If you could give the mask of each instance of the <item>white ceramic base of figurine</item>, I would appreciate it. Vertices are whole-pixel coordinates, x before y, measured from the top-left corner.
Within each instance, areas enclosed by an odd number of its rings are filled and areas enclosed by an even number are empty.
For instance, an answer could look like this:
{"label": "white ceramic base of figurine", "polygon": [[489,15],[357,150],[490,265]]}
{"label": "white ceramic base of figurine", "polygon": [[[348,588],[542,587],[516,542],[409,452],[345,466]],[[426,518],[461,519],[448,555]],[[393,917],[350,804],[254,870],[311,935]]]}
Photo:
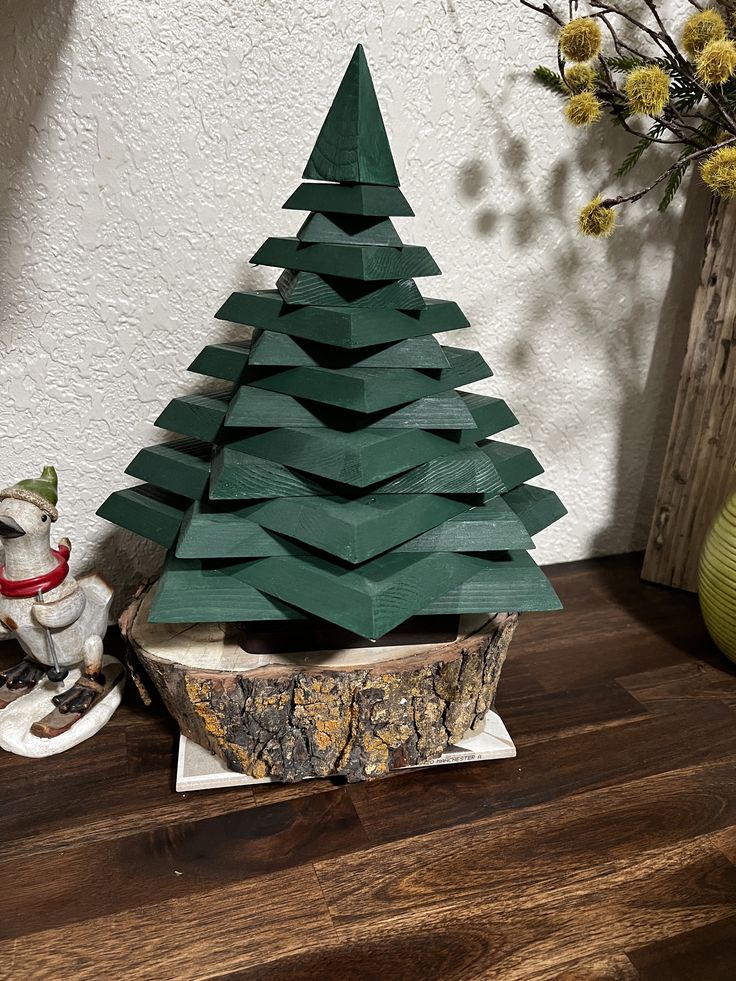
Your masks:
{"label": "white ceramic base of figurine", "polygon": [[[53,738],[40,738],[30,732],[33,723],[42,719],[55,709],[51,698],[71,687],[80,677],[80,668],[73,668],[61,686],[45,679],[31,692],[0,711],[0,748],[16,755],[32,758],[42,758],[62,753],[92,737],[106,725],[120,704],[125,680],[124,673],[118,684],[67,731]],[[120,662],[111,656],[103,656],[103,671],[121,668]]]}

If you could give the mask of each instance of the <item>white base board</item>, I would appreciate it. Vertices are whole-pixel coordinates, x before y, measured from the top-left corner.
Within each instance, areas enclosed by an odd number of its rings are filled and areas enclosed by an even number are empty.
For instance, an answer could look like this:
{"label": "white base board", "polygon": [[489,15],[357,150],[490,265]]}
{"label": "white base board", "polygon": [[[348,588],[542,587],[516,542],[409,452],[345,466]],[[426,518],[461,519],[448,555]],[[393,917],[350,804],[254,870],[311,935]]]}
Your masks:
{"label": "white base board", "polygon": [[[176,792],[184,792],[229,787],[236,787],[280,782],[271,777],[255,778],[228,769],[224,762],[199,745],[181,735],[180,739],[176,778]],[[456,745],[451,746],[437,759],[407,769],[516,757],[516,748],[500,716],[493,710],[489,710],[485,716],[483,728],[469,731]]]}

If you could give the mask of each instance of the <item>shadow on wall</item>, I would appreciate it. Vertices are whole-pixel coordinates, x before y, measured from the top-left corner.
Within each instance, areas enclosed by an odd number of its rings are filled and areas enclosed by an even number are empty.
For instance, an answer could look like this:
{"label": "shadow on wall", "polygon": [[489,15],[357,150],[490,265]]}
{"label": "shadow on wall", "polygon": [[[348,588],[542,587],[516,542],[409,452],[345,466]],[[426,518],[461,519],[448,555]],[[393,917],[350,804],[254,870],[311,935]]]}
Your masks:
{"label": "shadow on wall", "polygon": [[[625,184],[612,176],[633,143],[627,134],[609,127],[574,133],[570,151],[552,162],[544,187],[529,178],[527,143],[509,124],[504,108],[513,103],[511,85],[524,73],[508,74],[501,91],[492,97],[480,82],[456,21],[456,40],[461,68],[470,77],[486,118],[476,129],[480,133],[493,133],[493,160],[485,148],[463,164],[458,173],[456,190],[463,199],[477,205],[473,218],[478,235],[493,236],[502,222],[510,227],[513,244],[521,249],[534,241],[543,222],[555,221],[570,231],[548,261],[545,273],[560,285],[569,314],[569,324],[582,335],[560,337],[560,343],[597,350],[613,384],[614,398],[599,410],[618,413],[617,455],[608,524],[594,538],[591,554],[607,554],[643,548],[648,535],[685,347],[693,299],[701,268],[707,211],[707,194],[697,178],[679,193],[687,199],[680,219],[674,209],[662,215],[655,210],[661,195],[656,190],[643,202],[619,213],[621,227],[609,241],[584,239],[574,227],[577,210],[596,191],[592,177],[590,189],[571,187],[572,172],[602,176],[606,190],[619,194],[619,188],[645,186],[672,161],[653,148]],[[518,340],[513,358],[521,370],[535,341],[534,331],[547,330],[550,309],[546,295],[531,288],[519,291]],[[674,257],[655,328],[645,297],[653,282],[648,264],[654,246],[673,241]],[[488,205],[492,163],[498,174],[493,184],[514,190],[523,203],[515,211],[502,213]],[[588,258],[595,249],[605,254],[608,282],[590,283]],[[578,416],[557,422],[579,446],[586,439]],[[600,291],[608,293],[606,323],[600,323]],[[645,380],[641,380],[642,353],[653,347]],[[540,97],[555,100],[554,94],[539,87]]]}
{"label": "shadow on wall", "polygon": [[[81,572],[100,571],[104,578],[109,578],[109,570],[125,570],[128,579],[133,579],[135,589],[160,573],[166,553],[162,547],[127,530],[113,525],[102,519],[98,518],[99,523],[104,526],[95,542],[89,562]],[[111,619],[116,621],[133,597],[129,592],[116,589],[111,610]],[[112,587],[119,587],[119,583],[111,582]],[[121,486],[127,478],[120,480]]]}
{"label": "shadow on wall", "polygon": [[22,170],[39,132],[36,125],[49,83],[54,74],[69,28],[75,0],[4,0],[2,7],[2,29],[0,33],[0,91],[2,95],[2,125],[0,129],[0,161],[3,177],[0,187],[0,228],[6,221],[22,177]]}

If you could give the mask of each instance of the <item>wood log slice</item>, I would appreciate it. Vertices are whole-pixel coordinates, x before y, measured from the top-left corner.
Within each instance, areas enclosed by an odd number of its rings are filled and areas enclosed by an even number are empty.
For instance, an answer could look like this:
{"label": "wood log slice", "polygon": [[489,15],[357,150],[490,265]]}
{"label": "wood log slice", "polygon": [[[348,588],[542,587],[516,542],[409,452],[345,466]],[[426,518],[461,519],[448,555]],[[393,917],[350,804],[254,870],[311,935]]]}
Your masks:
{"label": "wood log slice", "polygon": [[495,697],[501,669],[519,616],[515,612],[460,617],[458,638],[448,643],[354,648],[293,654],[248,652],[243,629],[233,624],[150,624],[147,617],[155,587],[146,583],[121,618],[120,625],[131,651],[144,667],[186,737],[218,755],[230,769],[260,778],[269,776],[287,782],[340,774],[355,782],[437,758],[451,744],[481,724]]}

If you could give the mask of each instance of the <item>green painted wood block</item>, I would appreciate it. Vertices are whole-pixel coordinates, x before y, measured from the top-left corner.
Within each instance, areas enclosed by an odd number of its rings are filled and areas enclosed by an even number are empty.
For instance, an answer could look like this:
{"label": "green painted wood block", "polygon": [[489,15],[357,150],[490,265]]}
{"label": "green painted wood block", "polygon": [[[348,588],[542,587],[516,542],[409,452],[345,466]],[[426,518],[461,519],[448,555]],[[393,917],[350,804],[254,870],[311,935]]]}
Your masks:
{"label": "green painted wood block", "polygon": [[241,343],[207,345],[189,366],[189,371],[211,377],[233,382],[237,382],[240,378],[248,364],[250,345],[249,341]]}
{"label": "green painted wood block", "polygon": [[430,374],[412,369],[390,369],[358,367],[334,370],[317,367],[296,367],[251,382],[252,386],[349,409],[359,412],[376,412],[420,398],[454,389],[458,385],[469,384],[492,375],[492,371],[478,352],[444,346],[443,350],[449,362],[449,367]]}
{"label": "green painted wood block", "polygon": [[175,494],[167,493],[149,484],[113,492],[97,511],[98,516],[167,548],[171,547],[176,540],[189,501]]}
{"label": "green painted wood block", "polygon": [[434,528],[399,546],[399,551],[425,552],[442,551],[484,552],[535,548],[529,532],[520,518],[505,501],[504,497],[498,497],[485,504],[465,510]]}
{"label": "green painted wood block", "polygon": [[184,516],[176,547],[176,557],[181,558],[249,558],[280,555],[298,554],[299,549],[250,519],[251,514],[259,505],[241,507],[209,501],[195,501],[189,508]]}
{"label": "green painted wood block", "polygon": [[283,205],[283,209],[333,213],[377,217],[413,217],[414,213],[402,192],[396,187],[365,184],[313,183],[302,183]]}
{"label": "green painted wood block", "polygon": [[425,531],[468,509],[466,504],[446,498],[429,495],[375,495],[351,500],[339,497],[310,497],[273,500],[249,509],[249,519],[269,529],[326,552],[352,564],[363,562],[404,542],[421,531]]}
{"label": "green painted wood block", "polygon": [[284,303],[279,291],[258,291],[249,293],[233,293],[215,315],[217,319],[283,333],[292,336],[350,349],[354,349],[468,327],[468,322],[455,302],[435,299],[425,299],[425,307],[419,311],[406,311],[395,309],[376,310],[364,308],[292,306]]}
{"label": "green painted wood block", "polygon": [[356,48],[323,124],[303,174],[305,179],[398,186],[399,181],[364,51],[360,43]]}
{"label": "green painted wood block", "polygon": [[441,271],[426,248],[421,246],[392,247],[369,245],[315,244],[302,243],[296,238],[272,238],[267,239],[250,260],[251,264],[270,266],[319,274],[321,276],[348,278],[367,283],[376,281],[407,280],[418,277],[440,275]]}
{"label": "green painted wood block", "polygon": [[485,568],[482,559],[458,553],[398,553],[393,551],[368,561],[356,569],[314,556],[305,557],[267,558],[255,561],[237,575],[258,589],[291,605],[327,620],[369,639],[378,638]]}
{"label": "green painted wood block", "polygon": [[431,460],[382,484],[375,493],[423,493],[483,495],[490,499],[544,472],[531,451],[525,448],[490,440],[475,448],[465,450]]}
{"label": "green painted wood block", "polygon": [[432,601],[422,610],[422,614],[441,615],[452,613],[478,613],[548,611],[561,609],[562,605],[553,588],[542,571],[525,551],[496,553],[480,560],[485,564],[483,569],[457,586],[452,588],[443,596]]}
{"label": "green painted wood block", "polygon": [[301,242],[312,243],[393,246],[402,246],[403,244],[392,222],[387,218],[366,217],[357,215],[346,215],[315,212],[308,217],[298,231],[296,236]]}
{"label": "green painted wood block", "polygon": [[506,403],[502,399],[471,393],[459,392],[475,421],[477,430],[477,438],[471,437],[473,442],[477,442],[482,438],[493,435],[518,425],[518,420]]}
{"label": "green painted wood block", "polygon": [[252,620],[280,620],[303,619],[304,615],[274,598],[263,594],[249,585],[237,575],[248,563],[218,563],[217,567],[196,559],[179,559],[170,554],[157,585],[149,617],[151,623],[180,623],[233,622]]}
{"label": "green painted wood block", "polygon": [[319,275],[315,273],[286,269],[279,277],[276,284],[282,298],[287,304],[336,307],[347,306],[354,308],[409,310],[418,310],[425,308],[425,302],[413,280],[367,282],[341,277]]}
{"label": "green painted wood block", "polygon": [[497,470],[504,485],[504,491],[510,490],[543,473],[543,468],[531,450],[525,447],[493,440],[488,440],[478,445],[480,449]]}
{"label": "green painted wood block", "polygon": [[193,439],[189,439],[142,448],[131,463],[126,469],[125,473],[163,489],[190,499],[196,499],[202,496],[209,480],[211,445]]}
{"label": "green painted wood block", "polygon": [[211,500],[229,500],[252,501],[266,498],[293,497],[308,495],[322,496],[332,492],[322,484],[279,463],[238,450],[230,446],[223,446],[217,450],[213,457],[209,493]]}
{"label": "green painted wood block", "polygon": [[210,395],[192,395],[173,399],[155,421],[154,425],[172,432],[209,442],[215,442],[227,414],[230,395],[230,390],[226,392],[214,393]]}
{"label": "green painted wood block", "polygon": [[530,535],[535,535],[567,514],[567,510],[553,491],[530,485],[522,484],[504,495],[503,499],[516,514],[523,523]]}
{"label": "green painted wood block", "polygon": [[338,348],[331,345],[296,338],[270,331],[263,331],[253,340],[249,360],[250,366],[279,367],[292,367],[309,366],[339,369],[353,367],[439,369],[448,367],[449,363],[439,342],[431,335],[416,337],[386,345],[376,345],[353,349]]}
{"label": "green painted wood block", "polygon": [[[457,441],[452,438],[415,429],[399,430],[366,429],[348,433],[318,429],[274,429],[261,434],[234,441],[229,448],[324,478],[356,487],[364,487],[381,481],[425,461],[442,455],[457,453]],[[274,496],[267,489],[262,496]],[[291,496],[304,496],[294,492]]]}
{"label": "green painted wood block", "polygon": [[476,421],[458,394],[453,391],[420,399],[400,408],[372,414],[359,413],[314,402],[302,401],[282,393],[243,385],[232,399],[225,423],[225,427],[278,428],[326,428],[345,431],[368,429],[418,428],[432,430],[471,430],[476,433]]}

